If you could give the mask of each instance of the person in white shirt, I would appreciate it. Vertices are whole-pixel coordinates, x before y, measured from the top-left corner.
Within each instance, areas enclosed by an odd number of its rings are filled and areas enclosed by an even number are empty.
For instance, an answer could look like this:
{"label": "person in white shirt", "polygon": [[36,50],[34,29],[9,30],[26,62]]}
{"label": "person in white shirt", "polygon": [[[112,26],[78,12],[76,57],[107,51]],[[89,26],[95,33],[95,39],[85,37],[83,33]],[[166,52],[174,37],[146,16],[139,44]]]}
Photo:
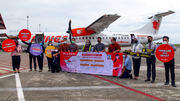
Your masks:
{"label": "person in white shirt", "polygon": [[[141,63],[141,57],[135,56],[132,57],[133,62],[133,66],[134,74],[135,78],[133,79],[138,80],[140,67]],[[133,48],[131,49],[128,50],[136,53],[138,53],[142,52],[143,46],[144,45],[140,44],[140,42],[138,38],[134,38],[134,41]]]}

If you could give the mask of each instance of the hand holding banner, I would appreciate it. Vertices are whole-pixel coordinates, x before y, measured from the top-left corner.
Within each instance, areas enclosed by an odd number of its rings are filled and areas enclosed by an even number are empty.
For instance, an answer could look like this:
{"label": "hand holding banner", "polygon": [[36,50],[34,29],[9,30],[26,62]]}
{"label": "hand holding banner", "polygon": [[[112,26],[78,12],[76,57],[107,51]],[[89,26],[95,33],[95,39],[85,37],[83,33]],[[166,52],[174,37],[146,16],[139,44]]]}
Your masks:
{"label": "hand holding banner", "polygon": [[137,53],[126,50],[124,51],[128,53],[127,54],[131,55],[132,56],[145,57],[150,57],[150,54],[141,53]]}
{"label": "hand holding banner", "polygon": [[32,44],[30,48],[30,53],[35,56],[36,56],[40,55],[43,51],[42,46],[38,44]]}
{"label": "hand holding banner", "polygon": [[167,62],[171,61],[174,57],[174,50],[170,45],[164,44],[162,45],[160,45],[156,50],[156,56],[159,61],[163,62]]}
{"label": "hand holding banner", "polygon": [[28,41],[31,37],[31,32],[27,29],[22,29],[19,33],[19,38],[23,41]]}
{"label": "hand holding banner", "polygon": [[16,43],[11,39],[7,39],[3,41],[2,45],[2,49],[6,52],[10,52],[14,51],[16,47]]}
{"label": "hand holding banner", "polygon": [[61,52],[60,56],[61,56],[60,60],[61,66],[62,71],[72,72],[83,73],[97,74],[102,75],[116,76],[120,76],[122,69],[123,64],[123,60],[122,53],[115,53],[117,54],[101,52],[100,53],[94,52]]}

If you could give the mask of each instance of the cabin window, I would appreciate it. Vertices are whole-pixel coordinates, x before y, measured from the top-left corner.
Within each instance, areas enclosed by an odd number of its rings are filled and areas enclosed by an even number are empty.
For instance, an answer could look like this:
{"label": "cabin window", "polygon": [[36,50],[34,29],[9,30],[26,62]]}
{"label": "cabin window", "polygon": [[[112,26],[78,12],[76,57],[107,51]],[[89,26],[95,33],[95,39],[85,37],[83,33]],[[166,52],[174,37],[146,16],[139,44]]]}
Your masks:
{"label": "cabin window", "polygon": [[120,39],[120,37],[117,38]]}
{"label": "cabin window", "polygon": [[78,38],[81,39],[81,37]]}
{"label": "cabin window", "polygon": [[123,37],[120,38],[123,39]]}
{"label": "cabin window", "polygon": [[84,37],[81,38],[84,39]]}
{"label": "cabin window", "polygon": [[91,37],[88,38],[91,39]]}
{"label": "cabin window", "polygon": [[94,37],[91,38],[94,39]]}
{"label": "cabin window", "polygon": [[108,37],[105,38],[108,39]]}
{"label": "cabin window", "polygon": [[104,37],[101,38],[104,39]]}
{"label": "cabin window", "polygon": [[123,38],[126,39],[126,37]]}
{"label": "cabin window", "polygon": [[111,37],[108,38],[111,39]]}
{"label": "cabin window", "polygon": [[86,39],[88,39],[87,36]]}
{"label": "cabin window", "polygon": [[126,38],[129,39],[129,37]]}

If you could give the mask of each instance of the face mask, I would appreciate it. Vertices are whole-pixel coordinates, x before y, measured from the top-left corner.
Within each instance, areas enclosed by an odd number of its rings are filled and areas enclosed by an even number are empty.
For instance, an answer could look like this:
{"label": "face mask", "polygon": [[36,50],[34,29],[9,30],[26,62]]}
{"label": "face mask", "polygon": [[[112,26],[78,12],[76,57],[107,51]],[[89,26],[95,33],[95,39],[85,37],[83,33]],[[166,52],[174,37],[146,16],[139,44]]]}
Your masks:
{"label": "face mask", "polygon": [[163,44],[167,44],[167,41],[163,41]]}
{"label": "face mask", "polygon": [[55,52],[58,52],[57,48],[56,50],[55,48]]}
{"label": "face mask", "polygon": [[34,44],[36,42],[33,41],[32,43]]}
{"label": "face mask", "polygon": [[136,41],[138,40],[134,41],[136,43],[139,41]]}
{"label": "face mask", "polygon": [[89,44],[90,43],[86,43],[87,47]]}
{"label": "face mask", "polygon": [[125,55],[123,55],[123,58],[125,58]]}
{"label": "face mask", "polygon": [[75,43],[75,41],[72,41],[72,43]]}
{"label": "face mask", "polygon": [[113,42],[110,43],[113,44]]}
{"label": "face mask", "polygon": [[101,40],[97,40],[98,44],[100,41]]}
{"label": "face mask", "polygon": [[68,43],[66,42],[68,41],[64,41],[64,44]]}
{"label": "face mask", "polygon": [[58,45],[61,45],[61,43],[58,43]]}
{"label": "face mask", "polygon": [[148,39],[148,42],[151,43],[151,41],[152,40]]}
{"label": "face mask", "polygon": [[43,45],[43,43],[40,43],[40,45]]}
{"label": "face mask", "polygon": [[49,44],[50,47],[52,44]]}

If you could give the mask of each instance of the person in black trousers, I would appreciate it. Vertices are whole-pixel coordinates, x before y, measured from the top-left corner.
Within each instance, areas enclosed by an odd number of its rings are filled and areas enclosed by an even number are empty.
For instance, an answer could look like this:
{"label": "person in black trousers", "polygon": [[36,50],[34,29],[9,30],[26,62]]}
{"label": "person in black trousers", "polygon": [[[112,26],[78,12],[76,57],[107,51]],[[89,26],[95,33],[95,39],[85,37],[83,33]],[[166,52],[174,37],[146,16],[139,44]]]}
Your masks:
{"label": "person in black trousers", "polygon": [[[133,79],[138,80],[140,68],[141,62],[141,57],[135,56],[132,57],[133,63],[133,69],[135,78]],[[137,54],[141,52],[143,48],[143,47],[142,43],[141,45],[138,38],[134,38],[134,43],[132,49],[130,49],[128,50],[136,53],[137,53]]]}
{"label": "person in black trousers", "polygon": [[43,43],[44,42],[40,41],[40,45],[42,46],[43,52],[38,56],[37,57],[39,68],[39,72],[42,72],[43,68],[43,60],[44,54],[43,53],[45,52],[45,48],[43,47]]}
{"label": "person in black trousers", "polygon": [[22,50],[20,45],[19,45],[18,41],[14,41],[16,42],[16,47],[14,51],[12,53],[11,51],[12,60],[12,64],[14,72],[15,74],[16,72],[16,68],[17,70],[17,72],[20,73],[20,70],[19,72],[21,58],[20,56],[21,54],[20,55],[21,50]]}
{"label": "person in black trousers", "polygon": [[[171,84],[173,87],[177,87],[175,83],[175,71],[174,73],[175,66],[174,68],[175,64],[174,60],[175,62],[174,57],[171,61],[167,62],[164,63],[165,68],[165,72],[166,82],[165,81],[164,85],[168,85],[169,83],[169,70],[170,68],[171,76]],[[170,37],[164,36],[163,39],[163,44],[168,44],[174,49],[175,52],[177,49],[175,45],[171,44],[169,44],[169,38]]]}
{"label": "person in black trousers", "polygon": [[52,73],[56,73],[55,72],[59,73],[60,71],[60,53],[58,45],[52,53]]}
{"label": "person in black trousers", "polygon": [[[151,83],[155,83],[156,73],[156,62],[155,51],[157,47],[157,45],[151,41],[153,41],[153,40],[152,36],[148,36],[147,39],[148,37],[148,44],[146,46],[147,49],[153,49],[153,50],[150,54],[149,52],[150,55],[151,56],[146,58],[147,68],[147,80],[146,78],[145,82],[150,81],[151,73],[152,72],[152,79]],[[152,66],[152,70],[151,69]]]}
{"label": "person in black trousers", "polygon": [[32,59],[33,59],[35,72],[36,70],[37,72],[36,67],[36,56],[33,56],[30,52],[30,48],[33,43],[34,45],[35,43],[35,39],[32,39],[32,44],[31,41],[30,43],[28,43],[24,41],[21,41],[25,44],[29,46],[28,47],[26,51],[27,52],[29,53],[29,61],[30,69],[30,73],[32,70]]}
{"label": "person in black trousers", "polygon": [[[49,68],[48,72],[50,72],[52,68],[52,58],[47,57],[48,65],[48,70]],[[50,40],[48,43],[48,46],[53,46],[52,42]]]}

